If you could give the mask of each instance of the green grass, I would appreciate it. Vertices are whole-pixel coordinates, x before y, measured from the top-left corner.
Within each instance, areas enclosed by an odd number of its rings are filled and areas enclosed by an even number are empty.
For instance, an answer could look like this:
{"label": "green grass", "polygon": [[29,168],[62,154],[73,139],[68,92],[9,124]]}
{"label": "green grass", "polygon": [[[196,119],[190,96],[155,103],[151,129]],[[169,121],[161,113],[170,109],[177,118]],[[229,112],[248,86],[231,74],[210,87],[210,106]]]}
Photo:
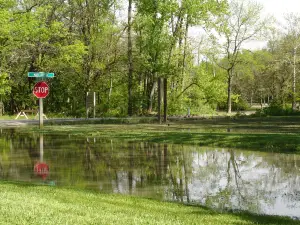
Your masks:
{"label": "green grass", "polygon": [[[10,120],[15,119],[17,115],[11,115],[13,116],[7,115],[3,115],[5,116],[0,116],[0,120]],[[20,118],[25,118],[23,116]]]}
{"label": "green grass", "polygon": [[14,183],[0,182],[0,197],[1,201],[0,208],[0,224],[81,224],[164,224],[162,225],[171,224],[211,224],[215,225],[240,224],[264,224],[268,225],[275,224],[300,224],[299,222],[286,217],[270,216],[253,215],[245,213],[230,214],[217,212],[198,206],[187,206],[182,204],[163,202],[135,197],[97,193],[79,190],[58,188],[54,187],[29,185],[25,183]]}

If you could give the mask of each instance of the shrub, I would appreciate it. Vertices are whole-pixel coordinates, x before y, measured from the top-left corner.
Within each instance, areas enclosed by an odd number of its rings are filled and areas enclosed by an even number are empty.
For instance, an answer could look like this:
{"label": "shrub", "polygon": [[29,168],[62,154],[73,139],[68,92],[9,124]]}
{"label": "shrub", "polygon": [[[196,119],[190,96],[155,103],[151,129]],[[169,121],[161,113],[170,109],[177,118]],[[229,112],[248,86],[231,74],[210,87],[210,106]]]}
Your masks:
{"label": "shrub", "polygon": [[296,115],[300,115],[300,112],[298,111],[294,111],[290,106],[282,104],[279,100],[274,99],[267,108],[260,109],[256,111],[256,115],[263,116],[281,116]]}
{"label": "shrub", "polygon": [[[244,99],[240,97],[239,98],[233,99],[232,100],[232,111],[244,111],[249,109],[250,107],[247,101]],[[227,110],[227,102],[222,102],[218,104],[218,110],[225,110],[223,111]]]}

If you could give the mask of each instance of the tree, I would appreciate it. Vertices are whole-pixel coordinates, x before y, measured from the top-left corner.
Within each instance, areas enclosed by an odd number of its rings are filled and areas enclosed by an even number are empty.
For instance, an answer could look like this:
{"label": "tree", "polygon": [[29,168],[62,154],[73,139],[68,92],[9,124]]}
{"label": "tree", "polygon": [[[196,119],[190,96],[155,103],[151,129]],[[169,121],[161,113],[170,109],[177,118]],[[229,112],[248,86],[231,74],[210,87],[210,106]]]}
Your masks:
{"label": "tree", "polygon": [[262,37],[264,33],[268,28],[268,24],[270,24],[271,20],[270,18],[261,18],[262,6],[257,3],[246,0],[233,0],[230,4],[230,13],[222,18],[223,22],[224,23],[220,26],[224,29],[218,29],[220,37],[224,39],[224,43],[221,44],[221,53],[224,57],[222,61],[219,65],[222,68],[227,71],[227,107],[228,113],[231,113],[231,108],[232,80],[236,74],[235,70],[236,66],[240,63],[239,55],[244,43],[252,40],[256,40]]}
{"label": "tree", "polygon": [[[156,1],[158,0],[148,1],[136,1],[137,15],[135,21],[135,26],[137,34],[137,49],[139,49],[141,66],[145,78],[144,82],[146,89],[148,105],[148,110],[152,109],[152,98],[157,82],[157,100],[158,120],[161,121],[161,99],[164,99],[164,121],[167,121],[167,116],[168,104],[173,104],[167,100],[169,91],[175,96],[177,91],[180,92],[184,89],[184,83],[185,70],[192,60],[191,53],[188,48],[190,44],[188,41],[188,31],[190,26],[197,25],[201,25],[208,27],[210,22],[212,21],[226,10],[226,1],[204,0],[206,1],[192,0],[188,0],[182,1],[172,0]],[[174,88],[167,88],[171,85]]]}
{"label": "tree", "polygon": [[296,110],[296,63],[297,49],[299,48],[300,44],[300,15],[299,15],[291,13],[286,16],[287,27],[286,25],[285,30],[286,30],[285,39],[289,41],[289,46],[292,51],[291,50],[293,60],[291,60],[292,62],[293,70],[292,89],[292,110]]}
{"label": "tree", "polygon": [[237,76],[236,77],[232,84],[232,88],[234,92],[239,95],[242,100],[247,101],[251,106],[254,101],[262,103],[267,101],[269,104],[270,96],[271,96],[270,87],[271,80],[269,75],[272,67],[273,58],[270,52],[266,50],[255,50],[257,51],[242,50],[239,56],[240,63],[236,66],[235,71]]}
{"label": "tree", "polygon": [[1,0],[0,3],[0,115],[2,115],[3,109],[3,97],[5,97],[5,95],[9,94],[11,90],[11,84],[8,79],[9,79],[9,75],[7,72],[7,59],[6,55],[10,50],[11,38],[10,33],[12,29],[12,24],[10,21],[11,15],[12,17],[12,12],[8,10],[9,8],[13,7],[14,3],[14,2],[9,0],[5,1]]}
{"label": "tree", "polygon": [[128,26],[127,30],[128,40],[128,116],[132,116],[133,105],[132,98],[132,87],[133,71],[133,67],[132,56],[133,58],[132,49],[132,36],[131,38],[132,32],[132,0],[129,0],[128,3]]}

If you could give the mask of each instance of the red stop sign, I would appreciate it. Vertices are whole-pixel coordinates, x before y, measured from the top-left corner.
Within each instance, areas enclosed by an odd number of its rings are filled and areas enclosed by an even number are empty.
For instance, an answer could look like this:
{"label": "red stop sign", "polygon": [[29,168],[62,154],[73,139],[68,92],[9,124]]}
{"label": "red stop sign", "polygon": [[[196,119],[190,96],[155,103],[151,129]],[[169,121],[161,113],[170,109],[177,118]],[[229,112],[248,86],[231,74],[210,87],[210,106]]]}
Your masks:
{"label": "red stop sign", "polygon": [[41,82],[37,82],[34,86],[33,90],[33,94],[38,98],[43,98],[47,97],[47,96],[49,93],[49,87],[47,83],[43,81],[39,81]]}

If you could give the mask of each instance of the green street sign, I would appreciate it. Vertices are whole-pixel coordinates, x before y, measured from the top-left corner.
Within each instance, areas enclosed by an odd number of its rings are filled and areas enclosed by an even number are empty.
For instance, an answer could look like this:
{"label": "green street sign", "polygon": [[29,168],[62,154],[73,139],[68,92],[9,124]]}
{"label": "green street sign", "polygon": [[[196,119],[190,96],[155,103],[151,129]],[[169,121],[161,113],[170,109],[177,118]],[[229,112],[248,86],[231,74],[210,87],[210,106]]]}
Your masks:
{"label": "green street sign", "polygon": [[36,72],[28,72],[28,77],[43,78],[52,78],[54,77],[54,73],[37,72]]}

